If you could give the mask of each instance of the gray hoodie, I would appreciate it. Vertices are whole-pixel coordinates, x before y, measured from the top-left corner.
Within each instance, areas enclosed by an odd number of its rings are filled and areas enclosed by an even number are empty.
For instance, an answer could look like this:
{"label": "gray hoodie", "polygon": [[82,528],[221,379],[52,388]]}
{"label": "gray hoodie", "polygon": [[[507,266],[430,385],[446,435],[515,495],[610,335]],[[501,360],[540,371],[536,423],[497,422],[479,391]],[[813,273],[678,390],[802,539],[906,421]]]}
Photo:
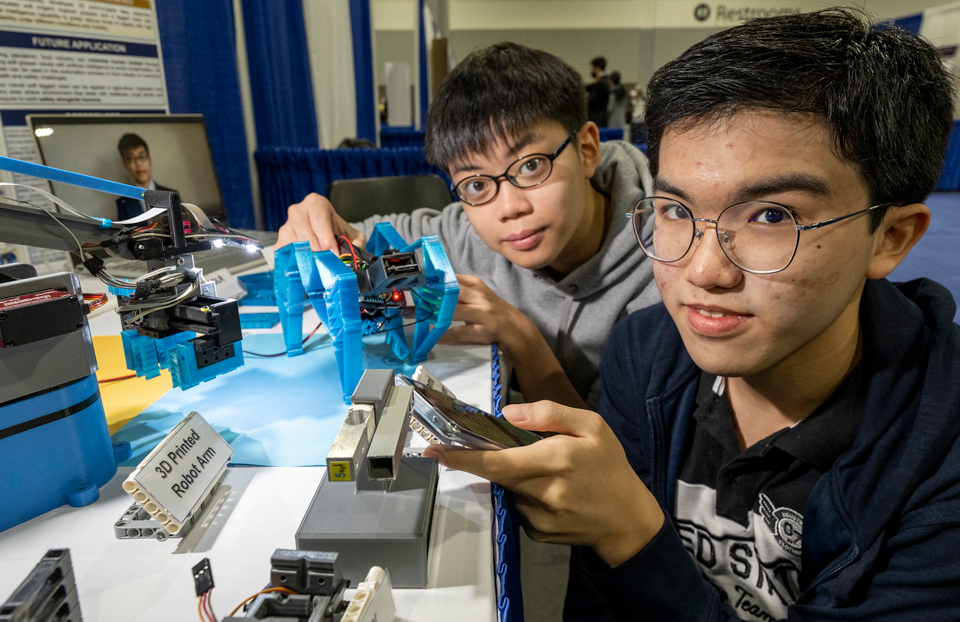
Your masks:
{"label": "gray hoodie", "polygon": [[591,181],[595,189],[611,197],[613,216],[609,231],[598,253],[558,282],[539,270],[531,270],[517,266],[485,245],[472,227],[458,201],[441,210],[419,209],[410,214],[371,217],[356,225],[368,237],[377,222],[390,221],[404,240],[412,241],[424,235],[437,234],[456,272],[478,276],[499,296],[529,317],[539,329],[579,394],[592,406],[596,405],[599,360],[614,324],[628,313],[659,302],[660,298],[653,278],[651,262],[640,249],[627,216],[640,198],[652,192],[652,180],[645,155],[630,144],[619,140],[601,144],[601,160]]}

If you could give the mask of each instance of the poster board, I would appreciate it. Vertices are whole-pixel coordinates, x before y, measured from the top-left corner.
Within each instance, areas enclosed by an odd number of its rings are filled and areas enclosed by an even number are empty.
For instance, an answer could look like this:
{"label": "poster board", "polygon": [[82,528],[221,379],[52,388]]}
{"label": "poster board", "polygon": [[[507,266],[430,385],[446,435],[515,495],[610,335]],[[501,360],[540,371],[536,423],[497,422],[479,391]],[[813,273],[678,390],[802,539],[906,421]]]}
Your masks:
{"label": "poster board", "polygon": [[[34,0],[30,2],[0,1],[0,154],[34,163],[41,163],[35,140],[26,122],[26,115],[40,113],[113,113],[128,112],[169,113],[160,43],[155,0]],[[40,267],[54,265],[64,261],[63,252],[28,249],[28,257],[16,257]],[[4,187],[0,191],[4,197],[50,207],[49,201],[30,189]],[[0,181],[24,184],[50,191],[48,182],[21,175],[0,172]]]}

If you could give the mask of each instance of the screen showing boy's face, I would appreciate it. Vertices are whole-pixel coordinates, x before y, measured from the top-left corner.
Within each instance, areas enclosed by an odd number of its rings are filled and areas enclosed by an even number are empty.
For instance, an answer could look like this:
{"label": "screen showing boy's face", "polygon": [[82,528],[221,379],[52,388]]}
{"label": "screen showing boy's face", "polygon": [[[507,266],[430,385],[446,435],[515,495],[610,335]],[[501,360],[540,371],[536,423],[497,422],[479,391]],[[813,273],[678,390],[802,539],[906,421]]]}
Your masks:
{"label": "screen showing boy's face", "polygon": [[[594,171],[584,169],[577,145],[572,141],[554,161],[551,175],[541,184],[531,188],[517,188],[504,178],[500,179],[499,190],[494,201],[478,206],[464,205],[465,214],[484,243],[516,265],[529,269],[553,267],[582,249],[575,248],[577,236],[588,224],[584,216],[593,198],[589,181]],[[535,153],[552,154],[569,135],[559,123],[547,122],[532,128],[528,135],[496,143],[486,155],[473,155],[451,167],[451,175],[454,185],[474,174],[501,175],[516,159]]]}
{"label": "screen showing boy's face", "polygon": [[152,176],[152,164],[150,156],[147,150],[143,146],[140,146],[123,151],[122,158],[124,166],[138,185],[145,186],[150,183]]}
{"label": "screen showing boy's face", "polygon": [[[694,361],[707,372],[729,376],[749,376],[782,366],[811,365],[856,335],[859,300],[868,265],[882,235],[869,232],[869,215],[862,215],[819,229],[800,232],[795,258],[784,271],[772,274],[749,274],[734,266],[722,252],[713,223],[695,223],[704,233],[684,258],[675,263],[654,262],[655,277],[665,303]],[[656,195],[677,199],[689,208],[694,218],[714,219],[728,206],[750,200],[767,200],[793,208],[799,224],[816,223],[870,207],[866,185],[856,169],[833,152],[831,134],[817,118],[743,112],[726,122],[699,126],[685,132],[666,131],[660,147]]]}

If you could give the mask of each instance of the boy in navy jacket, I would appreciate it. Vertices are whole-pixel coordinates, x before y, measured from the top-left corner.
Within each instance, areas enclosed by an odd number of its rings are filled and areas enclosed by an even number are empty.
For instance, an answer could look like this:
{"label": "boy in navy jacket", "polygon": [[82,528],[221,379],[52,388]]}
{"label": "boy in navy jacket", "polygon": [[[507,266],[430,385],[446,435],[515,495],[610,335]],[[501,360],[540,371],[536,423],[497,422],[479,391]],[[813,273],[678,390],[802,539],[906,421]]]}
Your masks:
{"label": "boy in navy jacket", "polygon": [[922,202],[937,182],[953,117],[953,88],[934,47],[899,30],[872,30],[856,12],[831,11],[756,20],[709,37],[655,73],[649,87],[650,158],[656,194],[640,201],[632,216],[639,243],[651,259],[663,304],[637,312],[617,324],[601,363],[599,415],[546,402],[504,409],[509,420],[526,429],[560,432],[528,447],[491,453],[434,446],[425,451],[451,467],[479,474],[506,487],[534,539],[575,544],[565,618],[599,620],[960,620],[960,328],[952,321],[957,307],[947,291],[929,280],[894,285],[885,280],[929,226],[930,212]]}

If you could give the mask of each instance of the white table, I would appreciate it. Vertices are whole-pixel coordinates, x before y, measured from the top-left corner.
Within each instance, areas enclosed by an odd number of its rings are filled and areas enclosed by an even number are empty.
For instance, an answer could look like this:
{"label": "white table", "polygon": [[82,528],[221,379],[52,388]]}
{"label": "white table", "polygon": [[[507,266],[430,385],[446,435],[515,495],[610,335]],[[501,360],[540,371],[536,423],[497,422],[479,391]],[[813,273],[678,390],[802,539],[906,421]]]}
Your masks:
{"label": "white table", "polygon": [[[132,501],[119,487],[131,468],[121,468],[113,480],[101,489],[101,499],[86,508],[61,507],[0,534],[0,592],[5,600],[49,548],[70,548],[83,618],[94,622],[196,620],[197,601],[190,568],[204,557],[210,558],[215,584],[211,599],[217,615],[223,617],[248,596],[262,589],[269,581],[270,557],[276,548],[295,548],[294,534],[325,471],[322,467],[241,467],[228,469],[217,503],[224,502],[207,527],[196,528],[181,540],[116,540],[112,526]],[[428,589],[394,589],[398,612],[397,620],[437,621],[460,620],[496,620],[494,597],[488,485],[461,473],[446,470],[441,476],[433,525]]]}
{"label": "white table", "polygon": [[[184,539],[154,540],[116,540],[113,525],[133,501],[119,486],[131,469],[123,468],[100,492],[100,500],[84,508],[61,507],[0,534],[0,603],[8,597],[49,548],[70,548],[83,618],[94,622],[194,620],[198,614],[191,567],[203,558],[209,556],[216,585],[211,597],[217,616],[224,617],[244,599],[269,583],[269,558],[276,548],[295,548],[294,534],[326,470],[321,467],[230,467],[213,507],[220,506],[207,523],[196,527]],[[428,588],[422,589],[394,589],[398,621],[488,621],[497,620],[491,531],[493,524],[489,483],[469,475],[441,469],[431,536]],[[490,409],[489,347],[436,346],[427,365],[459,398],[482,408]],[[94,335],[118,334],[119,321],[114,312],[93,316],[89,321]],[[84,279],[85,292],[103,291],[96,281]],[[316,326],[316,314],[311,310],[304,315],[304,327]]]}

